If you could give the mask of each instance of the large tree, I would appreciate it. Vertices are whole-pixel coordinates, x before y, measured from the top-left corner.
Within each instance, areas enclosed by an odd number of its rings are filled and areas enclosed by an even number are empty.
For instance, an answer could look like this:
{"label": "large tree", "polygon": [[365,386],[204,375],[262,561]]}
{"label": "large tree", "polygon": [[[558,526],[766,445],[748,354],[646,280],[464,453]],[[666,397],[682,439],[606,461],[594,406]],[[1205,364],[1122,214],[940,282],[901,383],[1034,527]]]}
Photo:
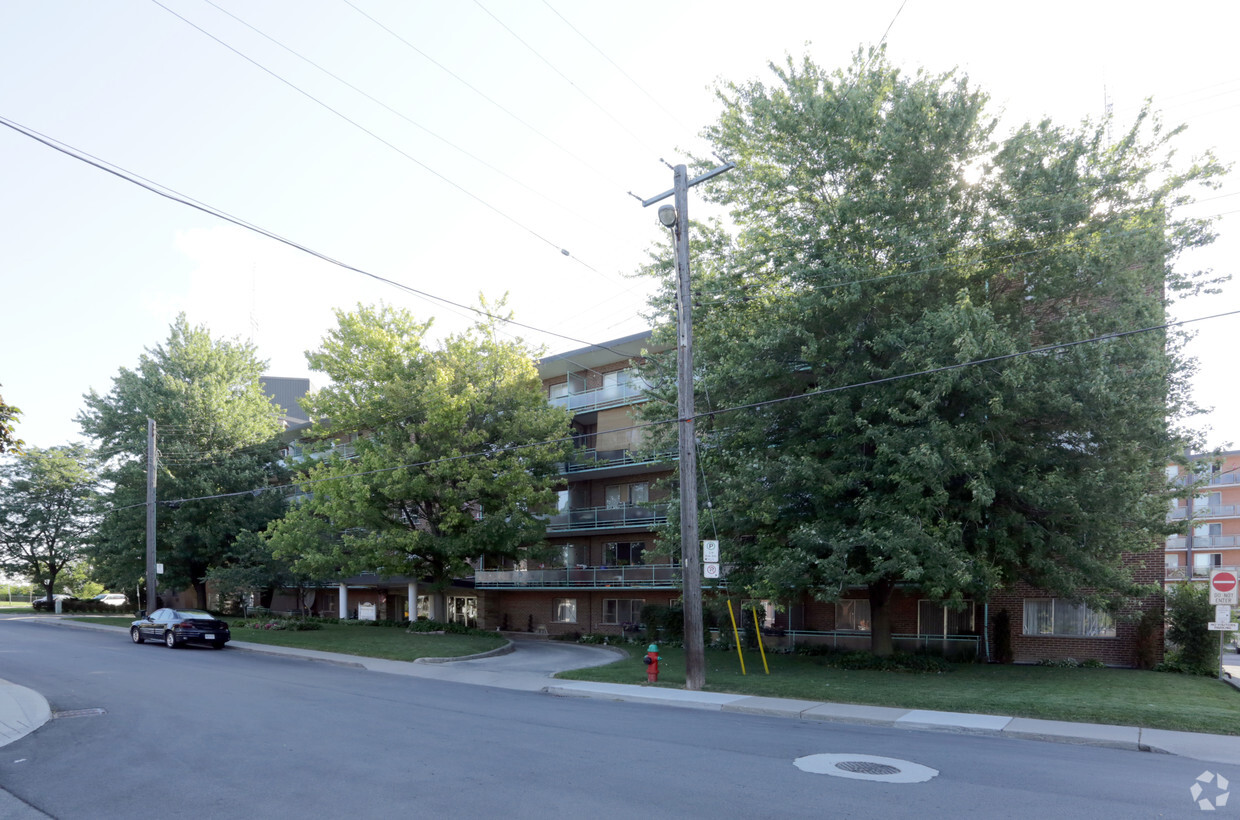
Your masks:
{"label": "large tree", "polygon": [[304,400],[315,420],[314,435],[325,442],[351,437],[349,458],[337,454],[306,466],[307,492],[269,532],[275,555],[291,559],[295,570],[327,578],[367,571],[429,579],[441,589],[452,578],[470,574],[470,561],[481,556],[508,558],[543,540],[546,528],[538,515],[552,505],[554,483],[568,450],[568,414],[547,404],[532,361],[533,354],[522,342],[499,339],[497,321],[487,321],[430,349],[424,340],[430,323],[418,322],[409,312],[385,306],[337,313],[338,325],[308,357],[311,367],[327,376],[333,384]]}
{"label": "large tree", "polygon": [[60,575],[79,560],[95,519],[95,498],[98,479],[97,464],[93,454],[81,444],[44,449],[33,447],[0,462],[0,571],[29,577],[43,588],[49,601],[55,592]]}
{"label": "large tree", "polygon": [[101,580],[112,588],[132,589],[144,572],[147,418],[156,420],[158,462],[157,555],[165,570],[159,585],[171,589],[194,587],[199,608],[207,606],[205,577],[211,568],[229,563],[232,543],[242,531],[260,531],[284,510],[282,493],[265,491],[283,474],[278,464],[280,414],[259,383],[265,366],[252,345],[236,340],[213,339],[205,326],[193,327],[183,314],[172,324],[167,342],[147,350],[136,369],[121,368],[106,396],[92,391],[85,397],[86,408],[77,418],[85,433],[98,441],[112,487],[91,556]]}
{"label": "large tree", "polygon": [[[1168,492],[1161,468],[1183,443],[1171,422],[1190,412],[1181,332],[1157,330],[1121,335],[1163,324],[1168,296],[1202,286],[1203,278],[1172,266],[1180,252],[1211,240],[1208,223],[1175,215],[1187,185],[1210,182],[1220,170],[1210,157],[1182,169],[1170,166],[1169,133],[1147,112],[1111,142],[1109,122],[1062,128],[1047,122],[1025,125],[998,143],[983,95],[958,74],[901,73],[880,52],[860,53],[845,71],[829,72],[806,60],[773,67],[775,82],[724,85],[722,116],[705,131],[718,153],[736,161],[738,168],[703,187],[703,195],[730,208],[729,225],[697,226],[693,242],[697,412],[746,406],[703,420],[701,457],[714,519],[736,568],[730,583],[754,595],[788,601],[804,593],[829,602],[856,588],[869,591],[874,651],[891,652],[890,600],[897,583],[915,582],[926,596],[950,605],[984,598],[998,586],[1024,580],[1063,596],[1111,606],[1134,589],[1121,567],[1121,552],[1147,550],[1164,523]],[[662,336],[672,340],[675,306],[669,289],[659,300]],[[1028,350],[1111,335],[1113,339],[1026,355]],[[655,263],[651,272],[667,276],[668,263]]]}

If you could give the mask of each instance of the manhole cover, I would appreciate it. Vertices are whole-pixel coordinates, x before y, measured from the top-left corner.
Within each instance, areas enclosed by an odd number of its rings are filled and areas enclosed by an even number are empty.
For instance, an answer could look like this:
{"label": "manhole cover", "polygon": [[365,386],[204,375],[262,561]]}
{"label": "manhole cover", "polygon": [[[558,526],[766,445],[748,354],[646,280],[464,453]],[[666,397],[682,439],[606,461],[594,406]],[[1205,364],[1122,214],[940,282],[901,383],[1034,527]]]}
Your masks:
{"label": "manhole cover", "polygon": [[898,759],[859,754],[816,754],[798,758],[794,762],[797,768],[808,773],[823,774],[838,777],[876,782],[905,784],[925,782],[938,775],[939,771],[917,763]]}
{"label": "manhole cover", "polygon": [[849,772],[874,775],[887,775],[898,774],[901,770],[894,766],[873,762],[852,760],[850,761],[842,761],[835,764],[836,768]]}

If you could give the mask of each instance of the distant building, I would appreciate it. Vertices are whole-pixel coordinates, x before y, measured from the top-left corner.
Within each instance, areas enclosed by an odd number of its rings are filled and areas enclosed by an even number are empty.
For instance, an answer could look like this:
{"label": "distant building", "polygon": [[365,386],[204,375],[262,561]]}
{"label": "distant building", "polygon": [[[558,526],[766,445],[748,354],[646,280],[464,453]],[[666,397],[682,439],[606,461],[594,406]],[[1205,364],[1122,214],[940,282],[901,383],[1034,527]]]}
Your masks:
{"label": "distant building", "polygon": [[1170,585],[1184,582],[1207,583],[1212,569],[1225,567],[1233,569],[1240,567],[1240,451],[1231,451],[1218,454],[1194,454],[1187,456],[1191,466],[1188,471],[1176,465],[1168,465],[1168,477],[1184,487],[1200,479],[1205,482],[1192,494],[1186,494],[1174,501],[1168,513],[1168,521],[1180,525],[1181,532],[1167,538],[1165,545],[1166,584]]}

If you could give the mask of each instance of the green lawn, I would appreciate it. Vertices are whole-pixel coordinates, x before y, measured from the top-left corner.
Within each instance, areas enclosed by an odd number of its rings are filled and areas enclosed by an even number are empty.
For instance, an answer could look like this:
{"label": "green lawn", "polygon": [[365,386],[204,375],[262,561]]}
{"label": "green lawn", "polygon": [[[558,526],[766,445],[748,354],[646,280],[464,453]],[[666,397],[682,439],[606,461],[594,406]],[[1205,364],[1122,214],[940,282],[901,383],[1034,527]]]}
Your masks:
{"label": "green lawn", "polygon": [[[498,635],[472,635],[409,633],[399,628],[324,623],[322,630],[299,632],[237,628],[232,630],[232,639],[236,641],[291,647],[402,661],[410,661],[425,657],[441,658],[458,657],[485,652],[502,646],[506,640]],[[103,617],[76,618],[88,622],[128,627],[134,619],[130,617]]]}
{"label": "green lawn", "polygon": [[[746,676],[742,676],[736,651],[706,650],[705,690],[709,691],[795,699],[988,714],[1240,735],[1240,690],[1211,678],[1121,669],[1071,669],[1031,666],[972,664],[953,665],[949,673],[935,674],[840,670],[827,667],[813,657],[767,654],[771,674],[766,675],[757,650],[745,652]],[[632,658],[609,665],[561,673],[559,678],[631,684],[645,683],[644,646],[626,646]],[[684,651],[672,648],[661,650],[660,686],[684,688]]]}

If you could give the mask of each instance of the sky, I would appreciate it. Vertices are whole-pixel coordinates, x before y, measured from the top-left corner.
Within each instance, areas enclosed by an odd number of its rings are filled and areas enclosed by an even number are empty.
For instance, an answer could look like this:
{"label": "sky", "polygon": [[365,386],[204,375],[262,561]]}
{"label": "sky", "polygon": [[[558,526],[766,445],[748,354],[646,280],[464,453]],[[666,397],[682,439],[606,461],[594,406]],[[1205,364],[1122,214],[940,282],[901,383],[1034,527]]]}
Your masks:
{"label": "sky", "polygon": [[[5,0],[0,18],[0,117],[314,252],[407,287],[395,287],[144,189],[0,126],[0,396],[23,411],[16,434],[41,448],[83,439],[75,419],[90,389],[106,394],[121,367],[134,368],[145,349],[161,344],[179,312],[217,336],[253,341],[272,375],[311,377],[304,357],[336,323],[332,311],[385,301],[429,320],[440,335],[467,328],[481,293],[493,304],[502,297],[524,327],[510,331],[553,354],[643,331],[650,283],[632,275],[664,237],[654,212],[637,201],[672,188],[672,166],[710,153],[699,133],[719,115],[714,89],[720,81],[770,80],[769,62],[807,55],[824,67],[845,67],[857,49],[885,41],[890,60],[908,71],[960,69],[989,94],[1003,134],[1021,122],[1049,117],[1068,127],[1111,108],[1121,129],[1149,96],[1169,123],[1183,123],[1182,158],[1210,149],[1227,164],[1240,159],[1240,67],[1233,58],[1240,3],[1188,1],[1176,4],[883,0],[868,2],[714,1],[458,0]],[[1236,316],[1196,322],[1194,398],[1214,411],[1198,420],[1208,446],[1240,447],[1240,383],[1232,366]],[[1231,178],[1185,213],[1219,216],[1215,245],[1179,261],[1183,268],[1240,273],[1240,184]],[[1193,319],[1240,309],[1240,283],[1230,282],[1219,293],[1174,307],[1177,319]],[[690,216],[711,213],[691,192]]]}

